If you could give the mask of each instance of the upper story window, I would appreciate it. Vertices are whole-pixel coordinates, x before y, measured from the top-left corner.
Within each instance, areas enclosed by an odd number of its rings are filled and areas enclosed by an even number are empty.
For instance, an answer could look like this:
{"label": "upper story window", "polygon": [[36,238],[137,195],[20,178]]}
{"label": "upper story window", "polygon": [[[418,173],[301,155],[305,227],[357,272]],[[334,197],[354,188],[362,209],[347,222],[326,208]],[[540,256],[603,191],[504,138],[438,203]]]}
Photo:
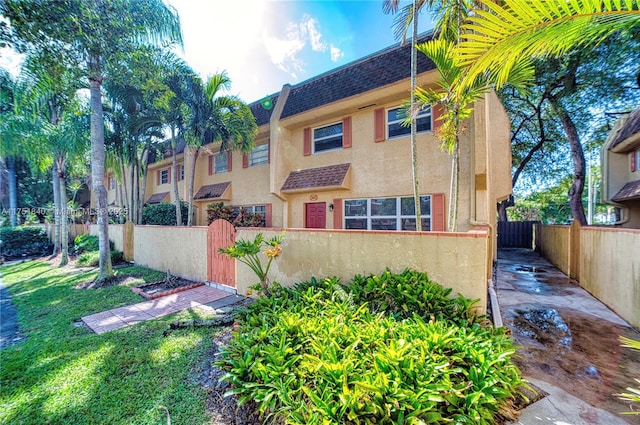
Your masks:
{"label": "upper story window", "polygon": [[[410,134],[411,130],[410,126],[403,126],[402,122],[406,117],[404,108],[395,108],[387,110],[387,134],[388,138],[398,137]],[[431,131],[432,128],[431,123],[431,106],[424,106],[416,117],[417,133],[422,132]]]}
{"label": "upper story window", "polygon": [[636,171],[640,171],[640,149],[639,149],[635,152],[636,154],[636,165],[635,169]]}
{"label": "upper story window", "polygon": [[313,153],[315,153],[342,148],[343,140],[343,126],[341,122],[313,129]]}
{"label": "upper story window", "polygon": [[[345,200],[344,205],[344,229],[350,229],[375,230],[416,230],[415,209],[415,205],[413,197],[389,197],[387,198],[378,198]],[[431,229],[431,196],[420,196],[421,207],[422,229],[426,231]]]}
{"label": "upper story window", "polygon": [[179,177],[179,181],[185,180],[184,179],[185,167],[183,164],[178,166],[179,172],[178,171]]}
{"label": "upper story window", "polygon": [[169,182],[169,169],[165,169],[160,172],[160,184],[168,184]]}
{"label": "upper story window", "polygon": [[269,154],[268,148],[269,148],[268,142],[260,145],[255,146],[253,150],[249,154],[249,166],[255,166],[257,165],[268,164]]}
{"label": "upper story window", "polygon": [[116,187],[116,181],[115,177],[111,176],[108,177],[108,182],[109,190],[115,189]]}
{"label": "upper story window", "polygon": [[227,172],[228,170],[228,157],[227,153],[220,153],[214,157],[214,173],[220,173]]}

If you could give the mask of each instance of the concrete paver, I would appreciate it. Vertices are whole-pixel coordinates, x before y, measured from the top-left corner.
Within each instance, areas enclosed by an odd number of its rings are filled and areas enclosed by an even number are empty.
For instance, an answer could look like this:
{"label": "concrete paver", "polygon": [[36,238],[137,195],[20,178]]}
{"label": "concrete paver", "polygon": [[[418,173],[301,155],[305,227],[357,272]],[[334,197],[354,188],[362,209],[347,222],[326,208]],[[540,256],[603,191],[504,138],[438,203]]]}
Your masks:
{"label": "concrete paver", "polygon": [[96,333],[101,334],[110,331],[123,328],[143,321],[150,320],[190,308],[206,307],[206,304],[228,297],[229,293],[218,289],[205,286],[204,286],[180,292],[152,300],[145,301],[140,303],[90,315],[82,318],[85,324]]}

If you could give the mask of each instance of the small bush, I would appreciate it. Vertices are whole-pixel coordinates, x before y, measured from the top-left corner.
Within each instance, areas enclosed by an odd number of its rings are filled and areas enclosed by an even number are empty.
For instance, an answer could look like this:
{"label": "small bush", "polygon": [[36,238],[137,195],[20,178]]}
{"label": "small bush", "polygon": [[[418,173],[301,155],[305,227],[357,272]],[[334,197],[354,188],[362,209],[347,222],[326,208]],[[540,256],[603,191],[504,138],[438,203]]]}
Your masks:
{"label": "small bush", "polygon": [[[398,275],[387,272],[380,276],[356,277],[350,285],[342,286],[337,279],[304,282],[291,289],[274,284],[270,297],[260,297],[243,313],[239,330],[224,350],[218,364],[228,371],[224,378],[234,386],[227,395],[237,395],[240,403],[255,400],[262,415],[276,416],[290,424],[395,424],[444,423],[495,424],[494,417],[508,408],[511,400],[523,384],[518,369],[511,359],[515,349],[505,330],[482,326],[468,310],[473,301],[441,298],[446,291],[417,272],[407,271]],[[442,313],[429,311],[430,307],[414,299],[414,291],[401,285],[413,278],[425,298],[434,298],[443,309]],[[389,289],[392,282],[397,288]]]}
{"label": "small bush", "polygon": [[[76,266],[81,267],[97,267],[99,264],[99,251],[89,251],[85,252],[79,256],[76,262]],[[110,250],[111,256],[112,265],[118,264],[124,262],[123,254],[121,251],[115,250]]]}
{"label": "small bush", "polygon": [[209,224],[218,219],[223,219],[232,222],[233,220],[233,207],[224,205],[223,202],[218,202],[207,205],[207,218]]}
{"label": "small bush", "polygon": [[[176,226],[176,208],[174,203],[160,203],[158,204],[148,204],[143,207],[143,224],[153,225]],[[181,213],[182,225],[186,225],[188,216],[188,204],[181,202]]]}
{"label": "small bush", "polygon": [[99,241],[98,237],[88,234],[83,234],[77,236],[74,240],[74,244],[73,249],[75,253],[80,254],[86,252],[99,251]]}
{"label": "small bush", "polygon": [[51,254],[52,246],[46,233],[42,227],[32,226],[21,227],[16,227],[0,228],[0,242],[2,255],[8,258],[14,258],[26,256],[41,256]]}

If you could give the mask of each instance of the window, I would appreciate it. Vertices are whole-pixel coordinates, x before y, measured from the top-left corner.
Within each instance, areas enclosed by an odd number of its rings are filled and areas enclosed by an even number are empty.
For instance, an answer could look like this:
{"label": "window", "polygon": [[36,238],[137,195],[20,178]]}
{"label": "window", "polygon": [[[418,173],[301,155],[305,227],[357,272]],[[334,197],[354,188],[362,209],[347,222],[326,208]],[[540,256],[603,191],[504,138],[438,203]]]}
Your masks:
{"label": "window", "polygon": [[113,176],[109,176],[108,178],[108,182],[109,190],[115,189],[116,187],[116,180]]}
{"label": "window", "polygon": [[228,157],[226,153],[220,153],[214,157],[214,172],[216,173],[220,173],[227,172],[228,170],[228,166],[227,161]]}
{"label": "window", "polygon": [[241,209],[243,209],[248,213],[261,215],[262,217],[261,228],[266,226],[266,205],[255,205],[253,206],[237,206],[233,207],[233,217],[234,221],[239,214]]}
{"label": "window", "polygon": [[[406,116],[404,108],[395,108],[387,110],[387,126],[388,138],[398,137],[410,134],[411,131],[409,126],[403,126],[402,123]],[[417,132],[422,132],[431,131],[431,110],[430,106],[425,106],[419,113],[416,118]]]}
{"label": "window", "polygon": [[169,183],[169,170],[167,169],[160,171],[160,184],[165,184]]}
{"label": "window", "polygon": [[313,152],[316,153],[342,148],[342,143],[343,133],[342,122],[314,129],[313,130]]}
{"label": "window", "polygon": [[264,144],[258,145],[250,152],[249,157],[249,166],[255,166],[257,165],[268,164],[269,154],[268,148],[269,148],[268,142]]}
{"label": "window", "polygon": [[636,165],[635,169],[636,171],[640,171],[640,150],[639,148],[636,152]]}
{"label": "window", "polygon": [[178,165],[179,175],[179,181],[185,180],[184,179],[185,168],[184,165]]}
{"label": "window", "polygon": [[[377,230],[416,230],[415,209],[415,205],[413,197],[388,197],[386,198],[354,199],[344,201],[344,229]],[[431,229],[431,196],[420,196],[421,204],[422,229],[426,231]]]}

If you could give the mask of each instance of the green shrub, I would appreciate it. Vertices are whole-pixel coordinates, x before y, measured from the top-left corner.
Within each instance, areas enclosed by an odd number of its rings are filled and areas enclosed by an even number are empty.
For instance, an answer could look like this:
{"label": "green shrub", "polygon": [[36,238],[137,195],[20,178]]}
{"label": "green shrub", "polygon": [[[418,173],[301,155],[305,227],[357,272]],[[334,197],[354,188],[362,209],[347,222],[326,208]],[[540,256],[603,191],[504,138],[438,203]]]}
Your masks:
{"label": "green shrub", "polygon": [[[233,385],[228,395],[237,395],[240,403],[255,399],[262,414],[280,417],[284,422],[292,424],[391,424],[447,423],[494,424],[496,415],[505,410],[523,382],[511,358],[515,351],[513,343],[504,330],[483,326],[462,310],[473,302],[450,300],[451,306],[442,301],[448,313],[424,315],[405,310],[416,304],[411,291],[406,290],[409,300],[402,300],[403,287],[387,299],[388,310],[375,294],[386,294],[390,283],[416,277],[415,272],[408,271],[398,275],[358,277],[350,285],[342,286],[337,279],[304,282],[291,289],[274,284],[270,297],[260,297],[240,316],[240,327],[224,350],[218,365],[228,371],[224,378]],[[439,291],[430,284],[421,283],[428,296]],[[366,292],[360,287],[364,280]]]}
{"label": "green shrub", "polygon": [[[81,254],[78,258],[76,262],[76,266],[81,267],[97,267],[99,264],[99,251],[89,251]],[[123,254],[121,251],[115,250],[110,250],[112,265],[118,264],[124,262]]]}
{"label": "green shrub", "polygon": [[[153,225],[176,226],[176,208],[174,203],[160,203],[158,204],[148,204],[143,207],[143,214],[142,218],[143,224]],[[181,201],[181,211],[182,225],[186,225],[188,216],[188,204]]]}
{"label": "green shrub", "polygon": [[74,240],[74,244],[73,249],[75,253],[80,254],[86,252],[99,251],[99,241],[98,237],[88,234],[83,234],[77,236]]}
{"label": "green shrub", "polygon": [[1,250],[3,257],[12,258],[27,256],[41,256],[50,254],[52,246],[46,233],[42,227],[35,226],[0,228],[0,238]]}

